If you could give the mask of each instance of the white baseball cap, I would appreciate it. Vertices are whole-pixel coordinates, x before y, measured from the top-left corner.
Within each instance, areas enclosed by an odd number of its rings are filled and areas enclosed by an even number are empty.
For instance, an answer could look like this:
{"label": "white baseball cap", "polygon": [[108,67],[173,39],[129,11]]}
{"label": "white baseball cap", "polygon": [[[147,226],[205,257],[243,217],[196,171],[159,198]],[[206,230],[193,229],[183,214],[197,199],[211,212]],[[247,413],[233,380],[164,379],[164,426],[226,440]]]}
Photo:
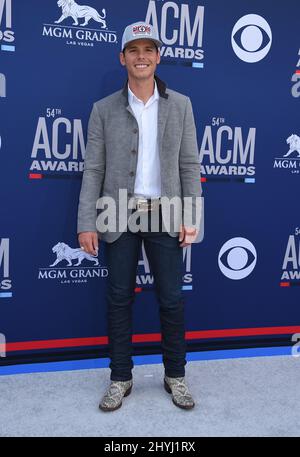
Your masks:
{"label": "white baseball cap", "polygon": [[159,39],[158,33],[156,29],[152,25],[142,21],[128,25],[125,29],[122,38],[122,46],[121,51],[123,51],[127,44],[135,40],[142,39],[149,39],[155,42],[158,48],[163,44]]}

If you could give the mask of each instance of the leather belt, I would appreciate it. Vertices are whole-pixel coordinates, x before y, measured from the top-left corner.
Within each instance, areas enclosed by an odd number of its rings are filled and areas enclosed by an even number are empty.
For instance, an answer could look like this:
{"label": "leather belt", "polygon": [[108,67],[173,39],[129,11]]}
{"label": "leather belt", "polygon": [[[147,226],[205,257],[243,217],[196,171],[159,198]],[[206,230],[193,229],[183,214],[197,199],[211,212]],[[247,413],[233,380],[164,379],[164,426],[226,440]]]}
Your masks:
{"label": "leather belt", "polygon": [[150,198],[150,199],[139,197],[135,197],[134,200],[134,205],[136,210],[139,211],[152,211],[159,208],[160,204],[160,198]]}

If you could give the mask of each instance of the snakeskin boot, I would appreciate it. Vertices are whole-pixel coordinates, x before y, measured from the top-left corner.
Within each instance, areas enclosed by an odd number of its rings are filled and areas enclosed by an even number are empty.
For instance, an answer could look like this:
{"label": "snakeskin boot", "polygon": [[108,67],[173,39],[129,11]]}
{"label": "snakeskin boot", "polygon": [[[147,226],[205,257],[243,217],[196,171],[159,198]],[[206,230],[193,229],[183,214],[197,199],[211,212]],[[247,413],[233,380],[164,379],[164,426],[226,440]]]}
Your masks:
{"label": "snakeskin boot", "polygon": [[129,380],[130,381],[112,381],[107,391],[100,402],[99,407],[102,411],[114,411],[122,406],[122,399],[130,394],[132,389],[133,381]]}
{"label": "snakeskin boot", "polygon": [[192,409],[195,405],[194,401],[191,395],[185,382],[185,377],[172,378],[165,376],[164,379],[164,386],[167,392],[172,394],[172,399],[174,404],[179,407],[185,409]]}

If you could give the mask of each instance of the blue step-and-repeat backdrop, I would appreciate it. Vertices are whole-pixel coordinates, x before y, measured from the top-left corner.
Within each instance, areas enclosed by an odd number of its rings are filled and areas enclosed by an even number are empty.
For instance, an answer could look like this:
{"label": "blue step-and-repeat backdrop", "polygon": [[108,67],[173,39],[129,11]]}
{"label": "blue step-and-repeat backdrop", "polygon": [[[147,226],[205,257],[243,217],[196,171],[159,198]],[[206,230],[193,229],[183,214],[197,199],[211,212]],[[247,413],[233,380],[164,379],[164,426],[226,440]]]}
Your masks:
{"label": "blue step-and-repeat backdrop", "polygon": [[[163,44],[157,74],[171,88],[189,96],[193,104],[200,154],[205,212],[202,242],[183,250],[184,273],[182,285],[186,306],[186,337],[189,349],[285,344],[300,330],[300,221],[299,217],[300,165],[300,49],[299,30],[300,2],[296,0],[281,2],[254,0],[129,0],[124,2],[103,0],[0,0],[0,332],[5,354],[1,353],[1,364],[90,356],[105,357],[107,352],[105,285],[109,273],[105,261],[105,243],[100,244],[99,259],[77,258],[77,210],[87,137],[87,125],[93,102],[121,88],[126,81],[126,72],[119,62],[120,43],[125,26],[139,20],[146,20],[157,26]],[[143,250],[138,267],[133,325],[133,342],[136,353],[160,352],[160,324],[153,280],[147,259]]]}

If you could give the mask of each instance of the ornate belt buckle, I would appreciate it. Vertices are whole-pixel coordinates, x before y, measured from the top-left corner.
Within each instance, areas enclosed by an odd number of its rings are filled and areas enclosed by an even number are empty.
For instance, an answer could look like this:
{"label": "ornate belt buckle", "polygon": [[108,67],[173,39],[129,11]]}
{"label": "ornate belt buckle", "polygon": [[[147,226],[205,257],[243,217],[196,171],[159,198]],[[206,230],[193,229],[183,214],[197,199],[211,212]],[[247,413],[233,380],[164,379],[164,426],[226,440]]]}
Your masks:
{"label": "ornate belt buckle", "polygon": [[149,206],[149,204],[146,199],[139,199],[137,202],[137,210],[140,211],[149,211],[147,210],[152,209],[152,202]]}

